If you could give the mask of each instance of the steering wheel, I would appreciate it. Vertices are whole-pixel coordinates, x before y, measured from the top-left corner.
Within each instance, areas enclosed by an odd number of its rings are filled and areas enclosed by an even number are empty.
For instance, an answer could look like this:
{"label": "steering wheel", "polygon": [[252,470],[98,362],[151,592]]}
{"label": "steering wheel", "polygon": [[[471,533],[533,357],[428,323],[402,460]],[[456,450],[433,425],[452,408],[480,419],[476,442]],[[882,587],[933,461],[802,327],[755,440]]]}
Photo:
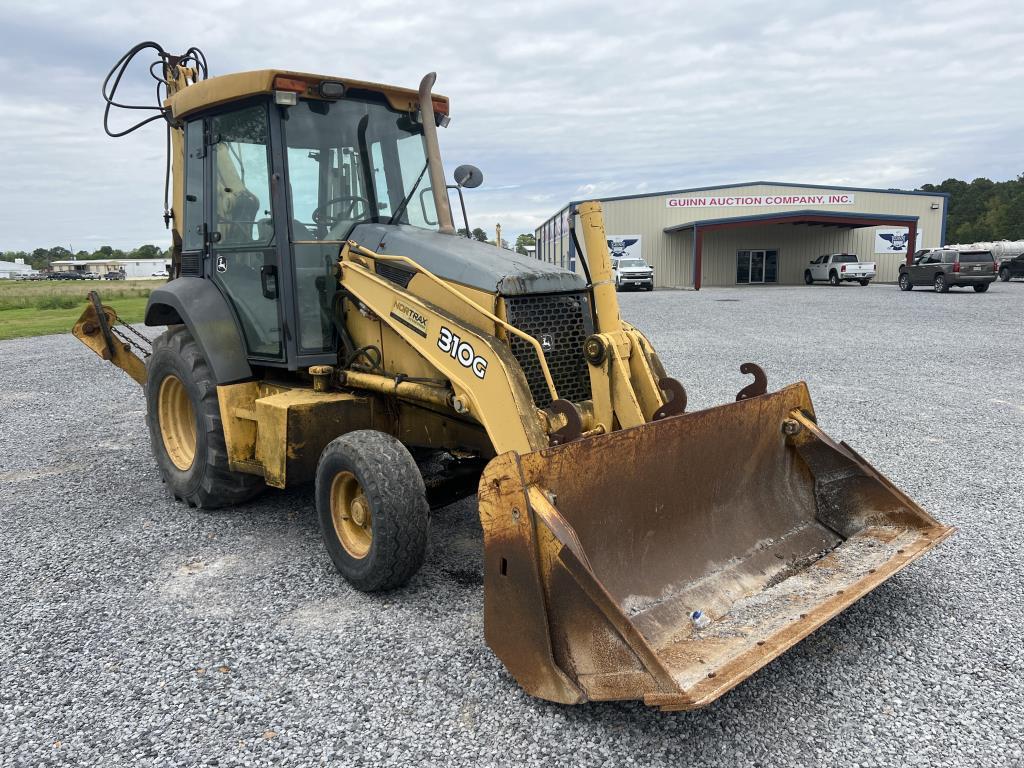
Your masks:
{"label": "steering wheel", "polygon": [[[331,228],[341,220],[354,218],[353,213],[357,205],[363,205],[368,210],[371,204],[368,198],[355,195],[342,195],[329,199],[317,207],[312,214],[312,219],[317,225],[324,224]],[[344,212],[332,216],[326,213],[330,206],[345,201],[350,202]]]}

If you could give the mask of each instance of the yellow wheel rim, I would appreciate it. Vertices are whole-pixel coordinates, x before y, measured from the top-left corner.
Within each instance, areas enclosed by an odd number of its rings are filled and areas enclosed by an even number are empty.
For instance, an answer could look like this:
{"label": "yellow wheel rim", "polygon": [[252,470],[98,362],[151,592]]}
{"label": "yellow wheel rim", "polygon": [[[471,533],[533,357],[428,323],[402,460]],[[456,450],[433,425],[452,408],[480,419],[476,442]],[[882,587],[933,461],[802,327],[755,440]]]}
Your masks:
{"label": "yellow wheel rim", "polygon": [[331,515],[336,535],[346,552],[355,559],[361,559],[367,556],[372,542],[372,518],[369,503],[356,478],[351,472],[344,471],[337,474],[332,481],[330,492]]}
{"label": "yellow wheel rim", "polygon": [[187,471],[195,460],[197,437],[195,412],[187,391],[181,380],[173,375],[169,375],[162,381],[158,394],[158,418],[161,436],[166,453],[177,468],[182,471]]}

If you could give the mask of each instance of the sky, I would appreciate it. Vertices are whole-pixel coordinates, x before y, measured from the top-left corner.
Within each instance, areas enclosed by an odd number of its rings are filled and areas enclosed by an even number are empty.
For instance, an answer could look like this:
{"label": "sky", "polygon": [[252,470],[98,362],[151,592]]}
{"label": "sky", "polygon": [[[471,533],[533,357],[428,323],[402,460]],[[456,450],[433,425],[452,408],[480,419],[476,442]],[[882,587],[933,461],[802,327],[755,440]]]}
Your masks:
{"label": "sky", "polygon": [[[571,200],[759,180],[909,189],[951,177],[1009,179],[1024,172],[1024,17],[1017,2],[888,1],[680,2],[671,0],[482,2],[350,0],[343,3],[252,0],[179,5],[111,0],[5,0],[0,7],[0,169],[0,251],[61,245],[76,250],[170,243],[162,222],[164,134],[158,122],[122,140],[107,138],[102,129],[101,81],[119,56],[140,40],[154,40],[173,53],[195,45],[206,53],[212,75],[262,68],[295,69],[414,87],[428,70],[438,74],[435,90],[452,98],[452,124],[439,135],[448,174],[462,162],[482,168],[484,186],[466,193],[471,225],[492,234],[498,221],[507,240],[531,230]],[[124,96],[155,102],[148,74],[141,65],[126,75]]]}

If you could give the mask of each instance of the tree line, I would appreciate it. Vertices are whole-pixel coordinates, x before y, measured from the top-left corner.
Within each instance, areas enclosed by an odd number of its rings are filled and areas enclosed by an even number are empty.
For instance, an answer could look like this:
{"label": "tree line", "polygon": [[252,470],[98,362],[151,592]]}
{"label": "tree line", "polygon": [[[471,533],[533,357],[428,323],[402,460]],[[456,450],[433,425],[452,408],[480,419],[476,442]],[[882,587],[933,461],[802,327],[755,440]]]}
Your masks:
{"label": "tree line", "polygon": [[171,252],[150,243],[128,251],[118,249],[105,245],[92,252],[81,250],[74,252],[61,246],[49,248],[37,248],[31,252],[21,251],[5,251],[0,254],[0,260],[13,262],[18,258],[24,259],[24,263],[37,270],[45,270],[52,262],[74,259],[80,261],[115,259],[146,259],[169,258]]}
{"label": "tree line", "polygon": [[921,191],[949,193],[948,214],[946,241],[951,244],[970,243],[984,241],[1024,239],[1024,173],[1015,179],[999,182],[984,178],[977,178],[970,182],[950,178],[937,185],[925,184],[920,187]]}
{"label": "tree line", "polygon": [[[1024,239],[1024,173],[1015,178],[997,183],[987,178],[977,178],[970,182],[949,178],[939,184],[922,184],[919,190],[929,192],[944,192],[949,194],[947,230],[947,243],[969,243],[983,241]],[[31,252],[19,251],[4,251],[0,256],[0,260],[9,261],[21,258],[35,269],[45,269],[51,262],[60,260],[133,259],[168,258],[170,251],[147,243],[128,252],[105,245],[92,252],[81,250],[74,253],[65,247],[38,248]],[[514,250],[525,255],[527,245],[536,245],[533,234],[524,234],[517,237]],[[477,241],[494,243],[482,228],[474,228],[470,234]],[[503,239],[502,247],[508,247],[508,243]],[[459,234],[466,235],[465,230],[460,229]]]}

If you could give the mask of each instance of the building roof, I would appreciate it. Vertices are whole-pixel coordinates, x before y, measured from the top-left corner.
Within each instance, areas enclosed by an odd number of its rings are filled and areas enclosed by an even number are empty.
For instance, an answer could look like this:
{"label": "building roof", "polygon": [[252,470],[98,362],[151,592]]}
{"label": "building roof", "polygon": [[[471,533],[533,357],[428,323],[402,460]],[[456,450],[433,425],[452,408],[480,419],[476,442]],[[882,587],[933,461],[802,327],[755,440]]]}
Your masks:
{"label": "building roof", "polygon": [[[603,202],[653,197],[754,186],[772,186],[817,189],[826,189],[859,192],[944,197],[948,198],[950,193],[942,192],[929,192],[917,190],[905,190],[893,188],[875,188],[788,182],[760,180],[746,182],[690,188],[640,193],[631,195],[591,198]],[[585,200],[580,200],[571,202],[571,205],[577,205]]]}
{"label": "building roof", "polygon": [[5,271],[33,271],[31,265],[27,264],[22,264],[6,261],[0,261],[0,270]]}
{"label": "building roof", "polygon": [[767,180],[754,181],[640,193],[631,195],[586,198],[572,201],[544,220],[541,226],[560,216],[567,207],[574,207],[588,200],[596,200],[600,202],[608,202],[656,197],[757,186],[768,186],[813,189],[825,189],[845,191],[889,194],[940,197],[948,199],[951,193],[943,192],[929,192],[917,190],[906,190],[891,188],[876,188],[773,181]]}
{"label": "building roof", "polygon": [[695,228],[716,227],[744,224],[771,223],[783,223],[834,226],[852,228],[891,223],[897,225],[918,221],[920,217],[913,215],[873,214],[806,209],[808,210],[788,211],[730,217],[724,217],[692,221],[663,228],[664,233],[673,233]]}
{"label": "building roof", "polygon": [[172,260],[169,256],[167,257],[130,259],[132,258],[120,259],[90,259],[68,260],[58,260],[51,262],[52,265],[109,264],[146,264],[163,265]]}

